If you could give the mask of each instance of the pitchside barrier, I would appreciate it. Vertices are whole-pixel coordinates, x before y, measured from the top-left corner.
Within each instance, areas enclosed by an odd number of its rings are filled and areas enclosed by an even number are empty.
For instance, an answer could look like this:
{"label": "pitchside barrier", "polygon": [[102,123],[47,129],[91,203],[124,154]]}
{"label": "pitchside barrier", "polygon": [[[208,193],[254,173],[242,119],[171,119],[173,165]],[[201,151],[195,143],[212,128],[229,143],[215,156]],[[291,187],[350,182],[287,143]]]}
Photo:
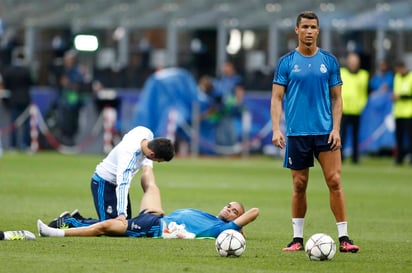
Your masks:
{"label": "pitchside barrier", "polygon": [[106,152],[111,151],[114,133],[114,125],[116,116],[114,110],[109,107],[104,109],[94,125],[88,133],[87,137],[83,139],[80,143],[74,146],[68,146],[61,144],[59,140],[53,134],[47,125],[37,105],[33,103],[12,123],[5,127],[0,128],[0,138],[8,134],[13,130],[16,130],[22,126],[26,119],[29,119],[30,123],[30,151],[34,153],[38,151],[40,147],[39,142],[39,138],[40,134],[44,137],[50,147],[55,150],[64,153],[74,154],[83,152],[88,145],[99,137],[100,137],[103,130],[103,136],[104,142],[103,151]]}
{"label": "pitchside barrier", "polygon": [[[30,122],[30,150],[33,154],[38,151],[40,147],[39,142],[39,135],[43,136],[51,148],[62,153],[71,154],[82,153],[88,145],[103,135],[103,145],[102,149],[104,153],[109,153],[116,141],[115,136],[117,135],[116,128],[117,112],[115,108],[111,107],[105,107],[90,130],[82,140],[77,145],[71,146],[67,146],[60,143],[57,137],[53,135],[37,105],[33,103],[12,123],[0,129],[0,138],[6,134],[10,134],[12,130],[16,130],[22,126],[28,118]],[[233,146],[224,147],[216,145],[207,139],[202,137],[200,133],[200,121],[197,103],[194,103],[193,110],[192,127],[186,122],[179,123],[179,113],[174,109],[169,110],[166,132],[166,136],[175,142],[176,130],[180,126],[190,140],[189,143],[191,156],[199,156],[199,145],[207,146],[217,154],[241,154],[248,157],[251,146],[256,146],[260,139],[271,131],[271,127],[269,123],[263,128],[253,140],[249,141],[249,131],[251,127],[251,117],[249,111],[244,111],[242,115],[242,141]]]}

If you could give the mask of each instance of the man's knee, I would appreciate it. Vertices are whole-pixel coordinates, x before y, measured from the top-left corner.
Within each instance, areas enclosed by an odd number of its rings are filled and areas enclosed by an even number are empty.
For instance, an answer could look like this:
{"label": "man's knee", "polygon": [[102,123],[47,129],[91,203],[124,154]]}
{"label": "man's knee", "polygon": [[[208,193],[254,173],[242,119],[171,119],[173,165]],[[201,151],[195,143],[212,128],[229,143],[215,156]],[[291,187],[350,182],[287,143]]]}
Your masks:
{"label": "man's knee", "polygon": [[339,173],[337,172],[326,176],[325,178],[327,182],[328,188],[329,186],[330,191],[337,191],[341,190],[341,177]]}
{"label": "man's knee", "polygon": [[307,186],[308,182],[308,172],[306,171],[294,171],[293,174],[293,185],[294,191],[298,193],[302,193],[306,191]]}

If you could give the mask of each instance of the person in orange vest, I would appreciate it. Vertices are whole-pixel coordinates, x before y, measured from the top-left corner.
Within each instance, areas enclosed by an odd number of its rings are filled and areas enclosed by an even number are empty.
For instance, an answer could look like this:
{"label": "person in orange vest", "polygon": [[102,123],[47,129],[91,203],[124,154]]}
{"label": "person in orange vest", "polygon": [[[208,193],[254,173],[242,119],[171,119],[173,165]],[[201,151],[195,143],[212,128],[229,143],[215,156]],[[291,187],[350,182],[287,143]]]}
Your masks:
{"label": "person in orange vest", "polygon": [[[412,72],[409,71],[405,61],[400,61],[395,64],[395,71],[393,99],[394,103],[393,108],[393,115],[395,119],[395,123],[396,129],[395,133],[396,137],[396,155],[395,164],[401,166],[407,154],[410,154],[409,163],[412,166]],[[405,142],[407,139],[407,145]]]}
{"label": "person in orange vest", "polygon": [[346,142],[347,130],[350,126],[352,130],[352,152],[351,157],[352,163],[357,164],[359,161],[359,153],[358,140],[360,124],[360,118],[363,110],[367,103],[368,95],[369,72],[360,68],[360,58],[358,54],[354,53],[349,53],[346,58],[346,67],[341,67],[341,76],[343,83],[342,87],[343,111],[341,126],[342,154],[342,162],[344,159],[344,150]]}

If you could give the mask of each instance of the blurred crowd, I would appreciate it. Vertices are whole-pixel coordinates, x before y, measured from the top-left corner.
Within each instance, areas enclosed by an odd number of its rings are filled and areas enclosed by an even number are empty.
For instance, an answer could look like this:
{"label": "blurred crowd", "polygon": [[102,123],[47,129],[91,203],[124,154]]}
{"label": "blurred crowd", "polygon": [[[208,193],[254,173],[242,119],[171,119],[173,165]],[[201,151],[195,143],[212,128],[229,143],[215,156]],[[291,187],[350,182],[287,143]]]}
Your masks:
{"label": "blurred crowd", "polygon": [[[412,75],[406,63],[402,59],[392,62],[385,60],[380,60],[374,69],[368,70],[363,68],[359,54],[351,51],[341,63],[341,74],[344,84],[342,89],[343,103],[343,113],[341,130],[343,145],[345,146],[348,133],[352,133],[349,153],[342,153],[343,161],[347,157],[354,164],[359,163],[359,130],[362,126],[360,117],[369,99],[384,94],[390,94],[389,98],[393,106],[392,112],[396,126],[396,146],[393,152],[396,164],[401,165],[409,154],[409,164],[412,164]],[[95,98],[96,111],[102,111],[102,102],[99,98],[99,92],[116,84],[122,85],[112,78],[113,73],[89,71],[88,67],[79,63],[76,52],[69,50],[63,54],[61,60],[53,63],[50,68],[49,84],[57,90],[58,94],[56,99],[49,110],[46,118],[52,121],[51,124],[55,124],[54,132],[61,143],[71,146],[75,144],[75,138],[79,128],[79,112],[83,105],[83,96],[91,96]],[[209,122],[215,126],[216,145],[225,146],[230,146],[238,142],[235,126],[236,120],[240,120],[243,107],[245,90],[250,90],[252,86],[245,84],[245,78],[233,62],[227,61],[222,64],[218,75],[203,74],[194,76],[198,82],[199,98],[202,103],[201,119]],[[10,112],[11,123],[26,110],[31,101],[30,94],[30,88],[36,84],[28,67],[23,52],[19,52],[16,57],[10,65],[4,66],[0,72],[0,94],[3,103]],[[22,137],[18,138],[15,130],[11,133],[10,144],[10,149],[28,149],[30,142],[28,121],[21,127]],[[258,89],[271,90],[272,71],[269,76],[255,74],[256,78],[264,78],[258,84],[266,83]],[[111,101],[115,108],[119,107],[120,101]],[[119,75],[126,72],[118,70]],[[5,94],[7,89],[11,94]]]}
{"label": "blurred crowd", "polygon": [[[393,62],[386,60],[381,60],[377,63],[375,71],[370,72],[362,68],[361,59],[357,53],[352,52],[347,55],[345,61],[341,67],[341,75],[344,83],[342,87],[343,109],[341,128],[342,145],[345,146],[348,133],[348,128],[351,128],[352,138],[350,157],[351,162],[355,164],[359,164],[359,132],[361,127],[367,124],[361,124],[361,116],[363,111],[369,100],[379,97],[387,98],[392,104],[392,114],[395,121],[395,139],[396,145],[392,151],[396,165],[402,165],[408,155],[409,156],[408,163],[412,166],[412,74],[404,60],[400,59]],[[381,108],[376,111],[385,111],[383,103]],[[385,123],[384,115],[379,123]],[[345,153],[343,152],[342,157],[345,161]],[[367,119],[362,122],[370,122]]]}

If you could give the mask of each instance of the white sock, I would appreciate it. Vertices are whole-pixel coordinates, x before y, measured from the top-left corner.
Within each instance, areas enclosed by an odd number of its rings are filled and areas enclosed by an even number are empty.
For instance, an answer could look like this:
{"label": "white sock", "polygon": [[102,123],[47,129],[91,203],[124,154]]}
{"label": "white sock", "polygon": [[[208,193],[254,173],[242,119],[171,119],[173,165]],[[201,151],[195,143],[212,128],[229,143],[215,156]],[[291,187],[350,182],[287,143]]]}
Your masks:
{"label": "white sock", "polygon": [[65,233],[64,234],[64,230],[55,228],[47,227],[49,231],[48,231],[50,235],[48,236],[57,237],[64,237]]}
{"label": "white sock", "polygon": [[65,233],[64,230],[60,229],[54,228],[49,227],[40,220],[38,220],[38,229],[39,233],[41,236],[58,237],[64,237]]}
{"label": "white sock", "polygon": [[293,236],[294,238],[298,237],[299,238],[303,238],[304,219],[305,218],[292,218],[293,232],[294,236]]}
{"label": "white sock", "polygon": [[338,231],[338,236],[339,238],[343,236],[348,236],[347,227],[347,222],[338,222],[336,223]]}

